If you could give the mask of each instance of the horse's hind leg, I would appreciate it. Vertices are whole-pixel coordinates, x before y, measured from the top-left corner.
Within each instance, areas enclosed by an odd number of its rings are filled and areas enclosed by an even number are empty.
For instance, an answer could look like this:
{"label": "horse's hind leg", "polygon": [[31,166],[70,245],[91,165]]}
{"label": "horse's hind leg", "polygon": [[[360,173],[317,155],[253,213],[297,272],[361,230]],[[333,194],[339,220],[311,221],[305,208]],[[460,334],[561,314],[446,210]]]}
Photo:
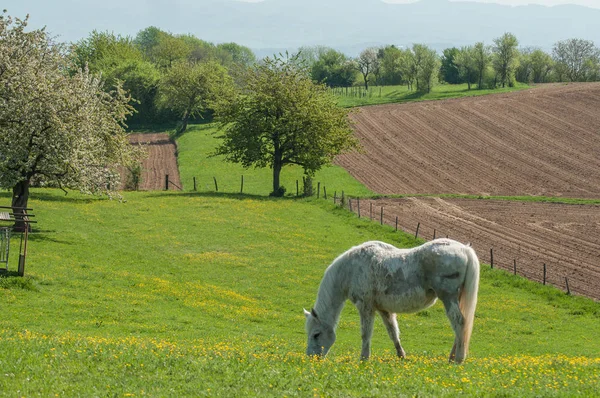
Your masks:
{"label": "horse's hind leg", "polygon": [[395,313],[388,313],[390,312],[380,310],[379,312],[387,331],[390,338],[393,342],[397,352],[397,356],[404,359],[406,355],[404,350],[401,345],[399,335],[399,330]]}
{"label": "horse's hind leg", "polygon": [[458,295],[453,295],[445,297],[440,297],[444,304],[447,316],[450,321],[455,334],[455,339],[453,347],[450,354],[449,361],[451,362],[462,363],[465,358],[465,348],[463,338],[464,318],[459,308]]}

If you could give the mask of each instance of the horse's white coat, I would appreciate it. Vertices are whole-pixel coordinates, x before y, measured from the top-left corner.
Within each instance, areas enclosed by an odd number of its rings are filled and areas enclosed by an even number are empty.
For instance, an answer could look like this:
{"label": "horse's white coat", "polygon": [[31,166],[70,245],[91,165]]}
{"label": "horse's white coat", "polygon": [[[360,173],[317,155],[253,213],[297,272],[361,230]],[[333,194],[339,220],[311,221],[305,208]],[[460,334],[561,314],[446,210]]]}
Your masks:
{"label": "horse's white coat", "polygon": [[370,356],[370,343],[375,312],[379,312],[400,357],[406,355],[400,344],[399,335],[395,314],[420,311],[434,304],[438,298],[443,301],[447,315],[455,332],[455,344],[450,356],[451,361],[461,362],[466,358],[477,299],[479,276],[479,263],[475,252],[469,247],[449,239],[439,239],[412,249],[399,249],[384,242],[372,241],[352,248],[338,257],[326,270],[319,289],[315,306],[311,312],[305,311],[308,340],[307,354],[326,355],[335,340],[335,332],[344,303],[348,299],[355,304],[360,313],[363,345],[361,355],[365,359]]}

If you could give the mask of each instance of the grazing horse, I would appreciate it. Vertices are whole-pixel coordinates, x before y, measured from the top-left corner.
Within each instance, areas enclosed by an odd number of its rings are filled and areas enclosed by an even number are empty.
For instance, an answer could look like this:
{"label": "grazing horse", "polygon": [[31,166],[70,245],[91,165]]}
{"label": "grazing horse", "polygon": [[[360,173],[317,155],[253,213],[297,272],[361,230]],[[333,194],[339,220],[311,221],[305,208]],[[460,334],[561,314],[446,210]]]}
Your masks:
{"label": "grazing horse", "polygon": [[335,342],[336,336],[335,331],[345,302],[348,298],[357,308],[360,314],[362,343],[361,359],[369,359],[375,311],[379,313],[399,357],[404,358],[405,352],[400,343],[396,314],[416,312],[432,306],[438,298],[442,301],[455,334],[454,344],[449,357],[450,362],[462,363],[467,355],[477,301],[480,268],[476,253],[471,247],[450,239],[437,239],[412,249],[399,249],[384,242],[370,241],[354,247],[339,256],[326,270],[318,291],[316,302],[311,312],[304,310],[306,318],[306,331],[308,335],[307,355],[325,356]]}

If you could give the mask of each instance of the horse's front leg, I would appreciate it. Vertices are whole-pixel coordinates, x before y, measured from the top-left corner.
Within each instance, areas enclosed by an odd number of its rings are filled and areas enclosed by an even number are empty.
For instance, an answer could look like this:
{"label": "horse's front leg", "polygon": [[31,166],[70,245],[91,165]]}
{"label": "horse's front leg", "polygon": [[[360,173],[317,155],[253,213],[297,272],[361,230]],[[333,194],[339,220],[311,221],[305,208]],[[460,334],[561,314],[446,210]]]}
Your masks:
{"label": "horse's front leg", "polygon": [[362,304],[363,303],[357,303],[357,307],[359,311],[361,322],[361,335],[362,341],[361,360],[368,360],[370,356],[371,346],[371,340],[373,331],[374,321],[374,312],[371,306]]}

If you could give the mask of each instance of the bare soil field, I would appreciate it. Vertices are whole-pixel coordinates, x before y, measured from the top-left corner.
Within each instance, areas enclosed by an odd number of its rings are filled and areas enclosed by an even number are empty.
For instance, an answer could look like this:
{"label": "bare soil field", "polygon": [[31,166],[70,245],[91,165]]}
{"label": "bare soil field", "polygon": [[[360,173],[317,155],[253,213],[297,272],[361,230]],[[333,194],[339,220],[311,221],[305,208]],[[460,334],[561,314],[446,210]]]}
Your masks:
{"label": "bare soil field", "polygon": [[364,199],[360,203],[362,217],[371,217],[371,207],[374,221],[380,222],[381,206],[384,208],[384,223],[394,226],[397,215],[399,228],[414,235],[419,222],[419,237],[430,240],[435,237],[448,237],[465,243],[471,242],[481,261],[489,264],[491,259],[490,249],[493,249],[494,266],[513,272],[515,259],[517,267],[517,274],[539,282],[543,281],[543,263],[547,265],[547,282],[566,291],[566,276],[572,293],[600,299],[600,206],[590,205],[574,205],[491,200],[412,197],[370,200]]}
{"label": "bare soil field", "polygon": [[[131,143],[135,145],[141,145],[145,147],[148,154],[147,158],[142,161],[142,172],[140,190],[164,190],[165,186],[166,174],[171,182],[169,189],[171,190],[181,186],[180,178],[177,163],[177,149],[175,144],[166,133],[155,133],[151,134],[131,134],[129,137]],[[122,172],[123,188],[127,178],[127,172]]]}
{"label": "bare soil field", "polygon": [[600,198],[600,83],[583,83],[544,86],[512,93],[438,101],[433,101],[364,107],[353,116],[356,133],[364,149],[364,153],[352,153],[338,157],[336,163],[347,169],[352,175],[372,190],[382,194],[438,194],[447,193],[493,195],[535,195],[586,198]]}

